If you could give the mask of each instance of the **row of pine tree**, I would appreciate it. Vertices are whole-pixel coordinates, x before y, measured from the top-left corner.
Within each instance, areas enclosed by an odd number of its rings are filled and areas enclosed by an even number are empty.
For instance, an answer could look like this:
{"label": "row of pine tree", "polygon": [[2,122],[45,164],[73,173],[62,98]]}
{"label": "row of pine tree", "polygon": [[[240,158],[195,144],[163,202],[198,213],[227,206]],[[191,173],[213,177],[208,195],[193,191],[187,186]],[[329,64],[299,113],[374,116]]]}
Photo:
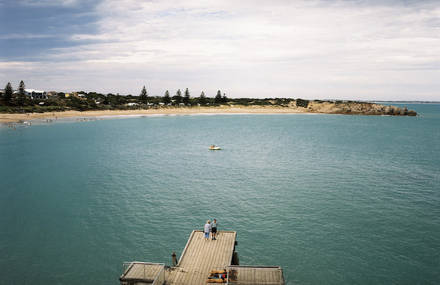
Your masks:
{"label": "row of pine tree", "polygon": [[[127,95],[125,96],[109,94],[106,95],[93,92],[88,93],[84,92],[77,92],[80,94],[84,94],[85,99],[90,101],[100,101],[105,105],[110,105],[115,106],[130,102],[142,104],[156,103],[160,102],[166,104],[178,105],[182,104],[189,105],[196,103],[202,105],[227,103],[228,99],[225,93],[223,93],[219,90],[214,98],[208,98],[203,90],[199,96],[200,97],[191,97],[188,87],[185,89],[184,94],[179,88],[172,97],[167,89],[163,96],[149,96],[149,95],[145,86],[143,86],[139,95],[140,96]],[[0,105],[12,107],[16,107],[31,106],[39,104],[41,105],[41,100],[33,100],[25,94],[25,84],[23,80],[19,84],[18,92],[15,92],[10,82],[7,83],[0,97]],[[84,105],[84,102],[78,101],[78,98],[66,98],[65,93],[59,92],[56,97],[45,101],[45,105],[70,106]],[[89,102],[92,107],[96,105],[92,102]]]}
{"label": "row of pine tree", "polygon": [[[190,104],[190,100],[191,96],[187,87],[186,89],[183,96],[182,97],[182,93],[180,89],[178,89],[175,95],[171,97],[170,94],[168,90],[166,90],[164,95],[163,98],[163,103],[168,104],[172,102],[172,100],[173,100],[178,104],[182,103],[186,105]],[[217,103],[226,103],[228,99],[227,100],[226,94],[222,94],[220,90],[218,90],[216,95],[214,98],[214,102]],[[145,86],[144,85],[139,96],[140,101],[143,103],[148,103],[148,93]],[[204,92],[203,90],[198,98],[199,104],[203,104],[207,103],[207,98]]]}

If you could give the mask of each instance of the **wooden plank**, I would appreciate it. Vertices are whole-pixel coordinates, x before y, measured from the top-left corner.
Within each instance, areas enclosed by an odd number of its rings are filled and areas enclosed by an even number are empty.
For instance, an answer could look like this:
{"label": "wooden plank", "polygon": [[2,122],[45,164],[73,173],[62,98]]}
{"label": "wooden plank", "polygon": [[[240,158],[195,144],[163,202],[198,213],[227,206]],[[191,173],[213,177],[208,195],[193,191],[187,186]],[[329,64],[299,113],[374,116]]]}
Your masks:
{"label": "wooden plank", "polygon": [[216,269],[224,268],[230,265],[235,245],[236,232],[230,231],[219,231],[217,240],[204,240],[204,232],[195,230],[191,235],[179,260],[178,267],[174,270],[169,270],[167,276],[167,284],[176,285],[186,285],[184,284],[193,285],[206,284],[206,280],[211,270]]}
{"label": "wooden plank", "polygon": [[193,230],[191,234],[189,240],[188,238],[187,244],[186,244],[184,249],[179,259],[177,266],[179,266],[182,259],[185,254],[188,247],[191,242],[195,232],[197,231]]}

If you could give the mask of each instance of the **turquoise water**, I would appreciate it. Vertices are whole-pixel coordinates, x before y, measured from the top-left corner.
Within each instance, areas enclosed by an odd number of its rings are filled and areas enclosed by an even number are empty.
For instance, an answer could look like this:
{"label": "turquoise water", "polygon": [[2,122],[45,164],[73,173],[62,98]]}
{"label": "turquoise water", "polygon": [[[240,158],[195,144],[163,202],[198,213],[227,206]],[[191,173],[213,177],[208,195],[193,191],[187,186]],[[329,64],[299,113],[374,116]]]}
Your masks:
{"label": "turquoise water", "polygon": [[[218,218],[220,229],[238,231],[238,251],[241,265],[281,265],[289,284],[439,284],[440,275],[440,105],[409,105],[419,113],[420,117],[384,117],[328,115],[244,115],[180,116],[114,119],[84,122],[64,122],[11,129],[0,127],[0,258],[1,284],[118,284],[123,262],[132,260],[170,263],[173,250],[180,254],[191,231],[202,227],[207,218]],[[206,149],[213,143],[222,146],[225,150],[213,152]]]}

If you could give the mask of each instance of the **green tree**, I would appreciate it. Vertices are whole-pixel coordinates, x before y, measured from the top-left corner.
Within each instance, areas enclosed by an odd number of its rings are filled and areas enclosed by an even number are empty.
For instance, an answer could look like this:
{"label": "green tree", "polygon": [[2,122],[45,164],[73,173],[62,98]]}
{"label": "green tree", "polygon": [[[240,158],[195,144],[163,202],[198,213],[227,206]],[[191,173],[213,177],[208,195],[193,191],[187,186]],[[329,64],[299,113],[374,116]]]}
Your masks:
{"label": "green tree", "polygon": [[206,101],[206,97],[204,91],[202,91],[199,98],[199,102],[201,105],[205,105],[207,100]]}
{"label": "green tree", "polygon": [[175,96],[173,96],[173,98],[176,102],[178,104],[182,103],[182,94],[180,89],[178,89]]}
{"label": "green tree", "polygon": [[88,105],[90,109],[97,109],[98,106],[97,105],[95,100],[91,98],[88,98],[87,100],[86,98],[87,104]]}
{"label": "green tree", "polygon": [[163,98],[163,103],[167,104],[171,103],[171,98],[169,94],[169,92],[167,89],[166,91]]}
{"label": "green tree", "polygon": [[4,101],[6,105],[9,105],[12,99],[13,91],[12,86],[10,82],[9,81],[5,87],[4,92]]}
{"label": "green tree", "polygon": [[228,99],[229,98],[227,98],[225,93],[223,93],[222,101],[223,103],[227,103]]}
{"label": "green tree", "polygon": [[144,85],[143,87],[140,94],[140,98],[139,98],[141,102],[146,104],[147,102],[148,104],[148,94],[146,90],[146,88]]}
{"label": "green tree", "polygon": [[113,108],[120,104],[119,103],[117,96],[110,93],[108,95],[107,93],[106,100],[106,104],[110,105]]}
{"label": "green tree", "polygon": [[216,104],[220,104],[222,101],[222,97],[220,89],[219,91],[218,89],[217,94],[215,97],[214,101]]}
{"label": "green tree", "polygon": [[24,106],[26,102],[25,87],[24,81],[22,79],[19,84],[18,93],[14,101],[15,101],[16,105],[19,106]]}
{"label": "green tree", "polygon": [[23,80],[21,80],[19,86],[19,94],[21,95],[25,95],[25,85]]}
{"label": "green tree", "polygon": [[298,98],[296,101],[296,106],[299,107],[307,108],[309,103],[309,100],[306,100]]}
{"label": "green tree", "polygon": [[183,100],[183,102],[186,106],[187,105],[190,103],[190,94],[188,88],[186,88],[185,93]]}

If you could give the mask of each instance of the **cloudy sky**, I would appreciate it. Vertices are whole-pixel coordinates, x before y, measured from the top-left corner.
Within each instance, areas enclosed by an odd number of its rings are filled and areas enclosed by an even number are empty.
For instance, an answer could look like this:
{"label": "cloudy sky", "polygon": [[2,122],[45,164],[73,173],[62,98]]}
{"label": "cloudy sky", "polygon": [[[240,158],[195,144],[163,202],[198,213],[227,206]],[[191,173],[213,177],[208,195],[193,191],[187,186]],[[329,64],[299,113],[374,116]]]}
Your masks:
{"label": "cloudy sky", "polygon": [[219,88],[230,97],[282,97],[359,99],[370,100],[440,100],[440,1],[382,0],[299,1],[277,0],[268,1],[252,0],[190,0],[186,1],[94,0],[0,0],[0,83],[3,87],[9,80],[15,88],[22,78],[28,88],[64,91],[83,90],[107,93],[138,94],[144,84],[151,95],[162,95],[167,88],[173,95],[177,89],[189,88],[192,96],[198,96],[203,89],[208,96],[213,96]]}

